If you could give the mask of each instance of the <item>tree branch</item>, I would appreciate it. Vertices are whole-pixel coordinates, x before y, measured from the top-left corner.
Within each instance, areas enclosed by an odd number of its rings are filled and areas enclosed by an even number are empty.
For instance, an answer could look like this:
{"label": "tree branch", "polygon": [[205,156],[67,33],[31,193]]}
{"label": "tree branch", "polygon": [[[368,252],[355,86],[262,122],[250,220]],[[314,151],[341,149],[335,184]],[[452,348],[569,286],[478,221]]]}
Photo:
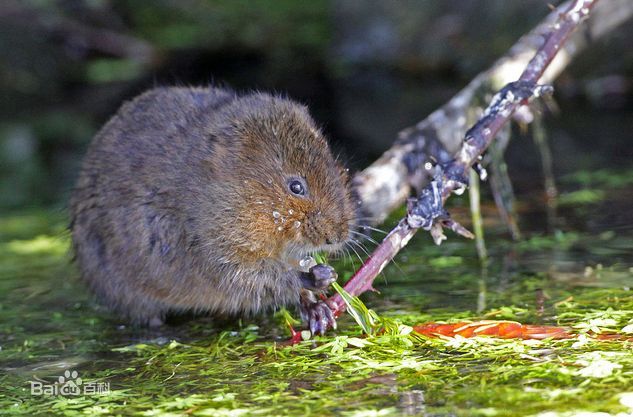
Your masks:
{"label": "tree branch", "polygon": [[[354,177],[354,189],[362,203],[362,217],[372,219],[373,224],[382,223],[389,214],[404,203],[413,190],[421,190],[431,177],[423,168],[423,163],[433,158],[441,163],[449,161],[461,146],[464,135],[473,118],[479,118],[493,94],[507,84],[518,79],[530,60],[541,46],[562,13],[569,9],[571,2],[567,2],[548,15],[541,24],[520,39],[508,52],[488,69],[480,74],[443,106],[415,125],[401,131],[394,145],[377,160]],[[610,0],[597,4],[591,13],[592,17],[581,29],[573,33],[558,52],[540,79],[540,83],[551,83],[574,58],[589,45],[613,30],[633,16],[633,3],[629,0]]]}
{"label": "tree branch", "polygon": [[[552,23],[547,23],[548,31],[542,33],[544,41],[527,64],[517,81],[509,83],[496,94],[478,122],[466,132],[460,149],[449,159],[446,151],[437,155],[438,164],[433,168],[414,157],[409,159],[408,163],[415,163],[433,174],[433,178],[422,191],[417,199],[409,204],[408,213],[386,237],[344,287],[347,292],[356,296],[372,288],[373,280],[396,254],[407,244],[419,228],[429,230],[438,244],[445,238],[442,231],[442,227],[448,227],[458,233],[468,237],[473,236],[457,223],[453,221],[443,207],[444,202],[453,193],[464,189],[468,182],[468,171],[480,158],[504,124],[508,122],[516,110],[530,100],[552,92],[552,87],[537,84],[574,30],[588,17],[597,0],[576,0],[563,12],[555,12],[557,19]],[[340,295],[336,294],[327,300],[335,315],[339,315],[345,310],[345,305]],[[419,171],[420,168],[412,166],[410,171]],[[446,105],[450,106],[463,92]],[[427,119],[432,123],[433,114]]]}

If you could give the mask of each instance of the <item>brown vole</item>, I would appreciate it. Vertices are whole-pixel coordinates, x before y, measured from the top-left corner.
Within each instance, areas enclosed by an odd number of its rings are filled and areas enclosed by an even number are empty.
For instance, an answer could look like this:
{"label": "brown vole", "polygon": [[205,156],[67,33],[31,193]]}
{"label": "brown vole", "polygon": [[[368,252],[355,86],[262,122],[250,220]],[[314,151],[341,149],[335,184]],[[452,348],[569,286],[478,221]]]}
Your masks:
{"label": "brown vole", "polygon": [[77,261],[83,278],[97,295],[112,308],[138,324],[160,325],[168,312],[189,311],[237,315],[255,313],[275,306],[300,305],[302,314],[313,332],[322,332],[335,321],[327,305],[315,297],[313,292],[323,291],[337,276],[329,266],[318,265],[305,272],[300,272],[299,263],[304,256],[319,250],[330,251],[341,249],[349,237],[356,218],[346,172],[333,157],[324,138],[304,107],[292,101],[261,93],[239,96],[228,90],[209,88],[156,88],[123,105],[95,137],[84,160],[79,178],[70,201],[72,239]]}

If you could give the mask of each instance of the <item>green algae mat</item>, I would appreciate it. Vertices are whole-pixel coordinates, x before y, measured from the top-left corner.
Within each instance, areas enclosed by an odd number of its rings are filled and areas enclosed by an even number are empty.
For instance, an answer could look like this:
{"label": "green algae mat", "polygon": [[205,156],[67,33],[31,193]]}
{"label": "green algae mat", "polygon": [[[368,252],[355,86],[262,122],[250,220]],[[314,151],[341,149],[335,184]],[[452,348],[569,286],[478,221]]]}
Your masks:
{"label": "green algae mat", "polygon": [[[380,293],[363,295],[362,300],[390,329],[368,337],[349,314],[340,319],[337,331],[290,347],[286,323],[293,311],[240,320],[216,320],[202,316],[178,317],[159,330],[131,328],[96,304],[79,281],[70,257],[64,210],[34,210],[0,215],[0,415],[49,416],[357,416],[633,416],[633,211],[633,172],[579,173],[564,179],[555,230],[546,234],[545,213],[535,211],[528,195],[521,205],[526,239],[513,244],[491,214],[486,217],[486,235],[490,259],[484,269],[477,258],[474,243],[454,236],[438,248],[421,232],[375,282]],[[466,320],[512,320],[527,324],[566,326],[577,336],[568,340],[525,340],[488,338],[424,338],[411,331],[411,326],[425,322],[457,322]],[[340,276],[347,278],[360,263],[357,257],[335,261]],[[466,202],[455,197],[452,210],[456,219],[467,219]],[[624,337],[614,340],[596,340],[595,334],[616,332]]]}

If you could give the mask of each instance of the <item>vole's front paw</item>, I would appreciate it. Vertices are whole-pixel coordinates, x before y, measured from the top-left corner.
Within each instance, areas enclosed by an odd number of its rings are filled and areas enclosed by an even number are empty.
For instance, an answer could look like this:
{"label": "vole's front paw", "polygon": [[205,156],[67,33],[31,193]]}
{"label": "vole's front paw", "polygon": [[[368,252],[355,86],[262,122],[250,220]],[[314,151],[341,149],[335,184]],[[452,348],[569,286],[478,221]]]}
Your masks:
{"label": "vole's front paw", "polygon": [[313,335],[319,334],[324,335],[328,328],[336,329],[336,321],[332,311],[328,305],[322,300],[317,300],[313,293],[305,291],[301,298],[300,310],[303,321],[307,323],[312,334]]}
{"label": "vole's front paw", "polygon": [[324,264],[318,264],[310,268],[309,272],[301,272],[301,278],[302,284],[304,288],[314,291],[324,291],[338,278],[336,271],[331,266]]}

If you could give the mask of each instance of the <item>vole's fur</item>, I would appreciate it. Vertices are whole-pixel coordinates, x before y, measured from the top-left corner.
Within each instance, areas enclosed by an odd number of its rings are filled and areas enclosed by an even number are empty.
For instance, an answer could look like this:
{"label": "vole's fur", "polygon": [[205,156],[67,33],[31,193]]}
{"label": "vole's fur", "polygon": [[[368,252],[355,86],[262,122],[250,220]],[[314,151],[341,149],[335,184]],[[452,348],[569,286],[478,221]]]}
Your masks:
{"label": "vole's fur", "polygon": [[[230,315],[255,313],[271,307],[298,304],[301,293],[306,291],[298,267],[299,259],[316,250],[338,250],[348,240],[355,216],[346,172],[333,158],[324,138],[304,107],[292,101],[260,93],[240,97],[227,90],[211,88],[158,88],[149,91],[124,105],[96,136],[87,153],[70,202],[72,240],[81,275],[100,299],[119,313],[140,324],[159,324],[170,311],[205,311]],[[295,195],[289,189],[289,180],[298,179],[308,185],[305,196]]]}

